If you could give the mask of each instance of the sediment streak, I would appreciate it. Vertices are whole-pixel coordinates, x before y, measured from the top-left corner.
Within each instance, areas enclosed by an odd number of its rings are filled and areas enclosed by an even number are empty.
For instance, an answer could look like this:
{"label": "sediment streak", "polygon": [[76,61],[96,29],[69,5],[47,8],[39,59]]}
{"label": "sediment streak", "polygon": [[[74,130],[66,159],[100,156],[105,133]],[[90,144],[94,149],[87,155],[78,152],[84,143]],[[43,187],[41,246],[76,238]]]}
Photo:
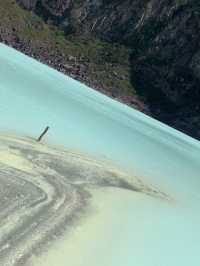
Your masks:
{"label": "sediment streak", "polygon": [[58,238],[67,227],[74,223],[86,209],[90,196],[87,187],[109,186],[118,187],[131,190],[131,191],[145,193],[155,197],[167,199],[166,195],[151,187],[143,184],[139,179],[131,177],[110,167],[82,155],[53,148],[47,147],[32,140],[5,136],[0,136],[0,265],[5,266],[19,266],[28,265],[28,260],[32,255],[40,252],[52,242]]}

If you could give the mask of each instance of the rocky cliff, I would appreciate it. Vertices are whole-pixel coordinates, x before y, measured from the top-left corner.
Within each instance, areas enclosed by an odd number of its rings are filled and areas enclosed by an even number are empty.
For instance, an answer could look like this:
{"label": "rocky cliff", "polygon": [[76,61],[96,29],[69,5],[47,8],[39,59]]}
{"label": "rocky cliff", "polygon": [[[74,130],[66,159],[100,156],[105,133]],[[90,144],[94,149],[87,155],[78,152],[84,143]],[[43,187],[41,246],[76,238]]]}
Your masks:
{"label": "rocky cliff", "polygon": [[200,37],[199,33],[200,25],[200,3],[196,0],[126,0],[122,1],[116,0],[33,0],[18,0],[18,2],[26,8],[35,12],[44,18],[45,21],[50,24],[55,24],[64,30],[66,35],[71,34],[87,36],[97,36],[108,41],[121,43],[132,49],[131,50],[132,81],[137,91],[137,93],[146,99],[155,117],[176,127],[196,137],[200,138],[200,117],[199,113],[200,103],[200,48],[199,41]]}

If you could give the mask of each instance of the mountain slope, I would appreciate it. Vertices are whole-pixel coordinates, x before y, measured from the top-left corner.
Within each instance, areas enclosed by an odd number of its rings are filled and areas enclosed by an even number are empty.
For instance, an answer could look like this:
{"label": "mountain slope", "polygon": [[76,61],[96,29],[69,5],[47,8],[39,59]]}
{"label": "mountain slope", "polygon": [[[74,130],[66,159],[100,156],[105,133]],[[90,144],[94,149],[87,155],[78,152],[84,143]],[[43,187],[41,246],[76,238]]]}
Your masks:
{"label": "mountain slope", "polygon": [[[73,39],[76,47],[72,49],[77,51],[77,41],[84,40],[79,50],[83,51],[79,57],[83,59],[80,68],[85,70],[84,77],[79,76],[78,78],[92,86],[109,91],[109,95],[120,98],[127,103],[135,106],[140,110],[150,113],[144,105],[149,107],[153,116],[195,137],[200,139],[200,118],[199,114],[200,104],[200,95],[199,91],[200,79],[200,62],[199,58],[200,50],[199,44],[200,12],[200,3],[195,0],[127,0],[123,1],[113,0],[108,1],[100,0],[59,0],[17,0],[19,5],[40,16],[45,23],[45,27],[51,28],[51,32],[62,31],[68,41]],[[67,73],[77,68],[67,63]],[[62,35],[62,50],[67,48],[66,41]],[[58,56],[54,56],[50,61],[56,61]],[[45,42],[41,41],[39,46],[43,47]],[[34,48],[38,42],[34,40]],[[55,47],[49,49],[54,52]],[[49,57],[48,53],[46,51],[46,57]],[[85,57],[82,53],[88,53]]]}
{"label": "mountain slope", "polygon": [[144,104],[137,96],[130,79],[130,64],[129,59],[130,53],[130,49],[122,45],[108,43],[97,38],[85,38],[81,36],[74,36],[66,39],[63,30],[53,25],[46,24],[42,18],[31,12],[27,11],[18,5],[15,1],[10,0],[0,1],[0,37],[1,41],[53,67],[62,72],[67,74],[108,95],[143,111],[148,113],[148,109]]}
{"label": "mountain slope", "polygon": [[33,1],[21,0],[17,0],[27,8],[31,9],[42,16],[48,22],[52,22],[64,29],[66,34],[71,33],[87,36],[97,36],[106,40],[122,43],[132,48],[132,57],[131,61],[132,71],[132,81],[138,94],[144,96],[147,100],[154,116],[163,121],[196,137],[200,137],[200,120],[199,116],[200,98],[199,88],[200,80],[200,66],[199,59],[200,49],[199,44],[200,14],[200,6],[199,1],[193,0],[136,0],[132,1],[128,0],[123,1],[113,0],[109,1],[97,0],[78,1],[68,0],[54,1],[56,0],[37,0]]}

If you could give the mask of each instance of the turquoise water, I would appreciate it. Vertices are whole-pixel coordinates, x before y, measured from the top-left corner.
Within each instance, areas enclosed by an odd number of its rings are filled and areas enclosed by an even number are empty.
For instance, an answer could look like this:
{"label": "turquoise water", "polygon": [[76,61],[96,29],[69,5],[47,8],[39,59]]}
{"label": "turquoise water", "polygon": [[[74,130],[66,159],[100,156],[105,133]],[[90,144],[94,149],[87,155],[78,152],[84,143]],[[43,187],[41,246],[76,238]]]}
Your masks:
{"label": "turquoise water", "polygon": [[[105,239],[96,240],[100,247],[96,252],[95,258],[99,255],[99,259],[92,259],[93,253],[88,252],[89,260],[93,261],[93,265],[135,265],[139,266],[152,265],[158,266],[173,265],[199,265],[200,235],[199,229],[200,215],[199,211],[200,197],[200,155],[200,143],[193,139],[169,127],[99,93],[72,79],[19,53],[1,43],[0,48],[0,130],[33,137],[37,137],[46,125],[51,126],[46,142],[64,146],[68,149],[77,150],[107,161],[118,166],[133,175],[137,175],[167,194],[173,200],[169,203],[162,202],[143,195],[130,197],[122,196],[122,206],[118,208],[115,204],[117,198],[113,195],[113,209],[110,205],[109,213],[113,212],[111,216],[110,233],[105,235]],[[107,252],[99,252],[108,241],[107,236],[110,242]],[[110,264],[105,263],[111,253]],[[73,265],[90,265],[77,263]],[[103,264],[97,264],[104,259]],[[118,233],[122,227],[122,232]]]}

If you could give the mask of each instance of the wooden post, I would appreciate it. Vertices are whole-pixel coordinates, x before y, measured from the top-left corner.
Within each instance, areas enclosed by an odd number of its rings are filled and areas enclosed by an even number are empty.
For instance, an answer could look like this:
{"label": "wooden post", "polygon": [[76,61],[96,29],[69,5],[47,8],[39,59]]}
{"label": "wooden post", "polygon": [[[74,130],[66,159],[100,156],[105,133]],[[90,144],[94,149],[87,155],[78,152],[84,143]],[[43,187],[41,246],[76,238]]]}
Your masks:
{"label": "wooden post", "polygon": [[49,129],[48,125],[42,133],[37,140],[39,143],[41,141],[43,137],[47,132]]}

